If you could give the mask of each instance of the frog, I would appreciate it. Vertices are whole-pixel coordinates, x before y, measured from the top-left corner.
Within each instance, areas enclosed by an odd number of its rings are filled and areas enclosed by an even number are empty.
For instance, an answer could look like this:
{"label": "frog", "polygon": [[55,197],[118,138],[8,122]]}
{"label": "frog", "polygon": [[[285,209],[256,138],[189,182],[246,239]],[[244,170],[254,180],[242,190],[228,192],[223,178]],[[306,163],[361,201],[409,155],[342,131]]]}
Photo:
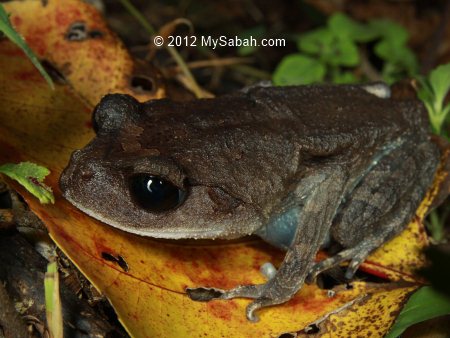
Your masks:
{"label": "frog", "polygon": [[[351,279],[359,267],[372,252],[399,234],[408,224],[431,184],[439,163],[440,151],[430,137],[427,113],[421,101],[410,98],[396,98],[391,95],[389,86],[381,83],[359,85],[255,86],[219,97],[179,102],[166,98],[141,102],[125,94],[109,94],[103,97],[93,112],[93,123],[96,136],[83,148],[74,152],[60,179],[60,186],[63,196],[78,209],[106,224],[132,234],[163,239],[233,239],[256,235],[286,252],[281,265],[269,274],[265,283],[250,285],[240,285],[228,290],[207,286],[190,286],[185,290],[193,300],[206,301],[217,299],[251,298],[245,312],[249,321],[258,321],[258,309],[286,303],[308,282],[314,281],[318,275],[347,262],[345,277]],[[318,251],[331,242],[338,245],[339,250],[322,261],[314,261]]]}

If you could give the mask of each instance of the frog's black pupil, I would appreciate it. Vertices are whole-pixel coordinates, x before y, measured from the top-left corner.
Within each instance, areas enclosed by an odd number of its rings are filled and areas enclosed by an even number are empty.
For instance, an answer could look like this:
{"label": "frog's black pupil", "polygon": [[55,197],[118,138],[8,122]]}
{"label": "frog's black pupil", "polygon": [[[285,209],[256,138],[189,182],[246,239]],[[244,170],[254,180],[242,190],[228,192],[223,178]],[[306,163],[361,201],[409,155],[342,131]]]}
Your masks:
{"label": "frog's black pupil", "polygon": [[136,174],[131,177],[130,187],[131,193],[135,201],[143,208],[152,212],[163,212],[175,208],[183,201],[184,195],[184,191],[180,189],[170,182],[160,177],[147,174]]}

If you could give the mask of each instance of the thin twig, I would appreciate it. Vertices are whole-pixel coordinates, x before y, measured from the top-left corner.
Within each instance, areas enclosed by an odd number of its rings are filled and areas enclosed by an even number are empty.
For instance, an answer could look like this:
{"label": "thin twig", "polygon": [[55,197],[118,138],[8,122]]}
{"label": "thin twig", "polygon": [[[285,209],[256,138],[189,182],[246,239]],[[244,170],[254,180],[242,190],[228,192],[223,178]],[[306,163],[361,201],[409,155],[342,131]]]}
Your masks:
{"label": "thin twig", "polygon": [[[194,94],[197,98],[210,97],[211,95],[205,91],[199,86],[186,64],[181,56],[178,52],[176,48],[172,46],[165,46],[166,49],[173,58],[180,68],[187,81],[185,82],[187,86]],[[119,0],[122,4],[129,12],[132,15],[136,18],[143,27],[150,35],[154,35],[156,31],[148,21],[136,8],[129,0]]]}
{"label": "thin twig", "polygon": [[207,96],[197,83],[191,72],[179,53],[178,52],[175,47],[167,46],[166,48],[173,58],[178,65],[187,80],[187,84],[190,90],[192,90],[194,94],[197,98],[201,98]]}
{"label": "thin twig", "polygon": [[221,67],[239,64],[243,64],[252,63],[253,59],[251,58],[235,57],[231,57],[229,58],[225,58],[219,59],[221,58],[205,60],[200,60],[187,63],[188,67],[191,69],[201,68],[214,67]]}
{"label": "thin twig", "polygon": [[[252,58],[230,57],[232,58],[225,58],[221,59],[217,58],[212,59],[195,61],[186,63],[186,64],[189,69],[208,68],[220,68],[228,66],[231,66],[239,64],[252,63]],[[180,72],[180,66],[176,65],[172,67],[167,67],[166,72],[169,74],[175,74]]]}
{"label": "thin twig", "polygon": [[382,81],[382,77],[381,75],[375,68],[369,60],[366,50],[361,48],[359,51],[360,59],[361,60],[360,64],[360,68],[363,74],[367,76],[367,78],[371,81]]}
{"label": "thin twig", "polygon": [[241,73],[263,80],[270,80],[273,76],[268,72],[246,65],[242,64],[234,64],[236,65],[231,65],[232,68]]}

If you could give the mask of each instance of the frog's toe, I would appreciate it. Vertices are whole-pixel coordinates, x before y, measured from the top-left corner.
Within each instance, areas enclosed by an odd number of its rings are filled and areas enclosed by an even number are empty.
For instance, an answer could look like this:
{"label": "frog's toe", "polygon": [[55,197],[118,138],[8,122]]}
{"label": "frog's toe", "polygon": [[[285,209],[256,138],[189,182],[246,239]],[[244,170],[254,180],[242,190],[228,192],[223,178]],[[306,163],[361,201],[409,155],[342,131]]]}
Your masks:
{"label": "frog's toe", "polygon": [[345,273],[345,278],[350,280],[351,279],[352,279],[354,275],[360,266],[365,260],[369,254],[369,252],[361,252],[352,258],[349,264]]}
{"label": "frog's toe", "polygon": [[259,318],[255,312],[259,309],[279,304],[284,302],[288,299],[283,299],[271,298],[263,296],[261,297],[256,299],[247,306],[246,311],[246,315],[248,320],[254,322],[258,322]]}
{"label": "frog's toe", "polygon": [[248,305],[246,309],[246,316],[249,321],[253,322],[257,322],[259,321],[259,317],[256,315],[255,311],[263,306],[259,300],[255,300]]}
{"label": "frog's toe", "polygon": [[349,265],[345,273],[345,278],[350,280],[351,279],[352,279],[354,275],[363,261],[356,260],[352,260]]}
{"label": "frog's toe", "polygon": [[312,284],[316,280],[317,276],[323,272],[332,268],[347,260],[351,259],[354,253],[354,249],[349,249],[342,251],[334,256],[323,260],[315,264],[309,271],[308,275],[304,281],[308,284]]}

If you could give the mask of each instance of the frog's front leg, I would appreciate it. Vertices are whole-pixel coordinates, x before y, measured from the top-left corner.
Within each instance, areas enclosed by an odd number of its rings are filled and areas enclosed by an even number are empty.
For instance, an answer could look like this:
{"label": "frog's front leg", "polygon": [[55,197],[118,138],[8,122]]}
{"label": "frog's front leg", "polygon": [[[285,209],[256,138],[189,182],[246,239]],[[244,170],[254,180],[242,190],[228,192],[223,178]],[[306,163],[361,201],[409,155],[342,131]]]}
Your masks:
{"label": "frog's front leg", "polygon": [[301,211],[298,216],[298,226],[293,243],[288,250],[283,262],[275,275],[264,284],[239,286],[230,290],[225,290],[199,288],[186,290],[190,297],[195,300],[205,301],[213,299],[227,299],[243,297],[255,299],[248,305],[246,313],[249,320],[254,321],[259,320],[254,312],[260,308],[274,305],[286,302],[301,288],[310,269],[314,262],[315,255],[326,238],[332,222],[345,190],[346,176],[343,170],[338,167],[331,167],[319,171],[303,180],[301,185],[302,189],[297,192],[299,200],[307,192]]}

